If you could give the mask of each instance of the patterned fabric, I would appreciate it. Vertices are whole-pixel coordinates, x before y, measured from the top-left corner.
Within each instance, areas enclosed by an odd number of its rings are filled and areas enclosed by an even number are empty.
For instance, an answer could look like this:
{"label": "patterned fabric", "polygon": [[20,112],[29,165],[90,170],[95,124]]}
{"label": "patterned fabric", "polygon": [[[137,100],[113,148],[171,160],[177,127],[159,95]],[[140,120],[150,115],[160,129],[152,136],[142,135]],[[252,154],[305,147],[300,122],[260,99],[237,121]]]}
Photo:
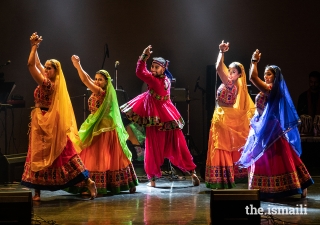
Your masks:
{"label": "patterned fabric", "polygon": [[28,153],[23,172],[21,184],[28,187],[37,189],[42,190],[49,190],[53,191],[62,189],[76,184],[88,178],[89,174],[79,156],[76,152],[71,141],[70,142],[69,138],[67,144],[64,150],[61,154],[54,162],[51,166],[44,169],[36,172],[31,170],[30,151]]}
{"label": "patterned fabric", "polygon": [[51,105],[54,91],[55,87],[54,83],[52,83],[49,79],[45,77],[41,86],[39,84],[37,87],[34,92],[34,100],[37,106],[38,105],[39,105],[43,107],[48,107]]}
{"label": "patterned fabric", "polygon": [[136,75],[147,84],[150,91],[144,92],[120,107],[120,110],[125,113],[128,119],[142,126],[146,127],[146,136],[145,155],[144,160],[145,168],[148,178],[157,177],[161,177],[161,172],[160,167],[163,163],[165,158],[167,158],[175,165],[184,171],[194,170],[196,166],[193,162],[193,159],[187,145],[186,140],[182,132],[184,122],[180,114],[169,98],[171,83],[169,78],[165,76],[153,76],[151,72],[146,69],[146,62],[138,59],[136,70]]}
{"label": "patterned fabric", "polygon": [[[96,184],[98,194],[107,194],[109,191],[112,194],[118,194],[122,191],[126,191],[138,185],[138,181],[132,164],[128,164],[130,165],[125,168],[119,170],[113,171],[107,171],[103,172],[97,171],[90,171],[90,177]],[[85,192],[90,192],[86,186],[85,182],[82,182],[77,185],[66,190],[67,191],[75,194]]]}
{"label": "patterned fabric", "polygon": [[92,93],[88,100],[88,108],[92,115],[93,114],[98,110],[98,109],[102,103],[105,97],[106,93],[104,90],[103,92],[96,95],[97,94]]}
{"label": "patterned fabric", "polygon": [[300,121],[294,106],[282,74],[280,68],[276,66],[271,66],[275,72],[275,79],[267,99],[267,104],[261,113],[258,109],[250,123],[251,126],[248,138],[244,146],[241,157],[237,164],[241,166],[250,168],[249,185],[249,189],[260,189],[260,198],[272,198],[285,197],[296,194],[302,194],[302,190],[314,183],[305,166],[299,157],[301,153],[301,147],[300,136],[298,132],[297,127]]}
{"label": "patterned fabric", "polygon": [[206,186],[207,188],[216,189],[228,189],[236,187],[234,177],[234,171],[233,166],[206,166]]}
{"label": "patterned fabric", "polygon": [[128,119],[142,126],[146,127],[153,126],[157,126],[159,130],[163,130],[182,129],[185,124],[180,114],[170,99],[170,91],[171,83],[169,79],[165,76],[153,76],[151,72],[146,69],[146,65],[144,61],[139,60],[138,63],[136,72],[138,77],[148,84],[149,90],[139,95],[125,104],[120,106],[120,110],[125,113]]}
{"label": "patterned fabric", "polygon": [[141,117],[135,113],[134,114],[133,110],[130,110],[126,112],[126,115],[128,119],[136,123],[141,126],[149,127],[152,126],[156,126],[160,128],[158,129],[163,131],[167,130],[182,129],[185,123],[182,117],[178,118],[180,119],[175,121],[162,122],[161,123],[160,118],[154,117]]}
{"label": "patterned fabric", "polygon": [[149,90],[150,95],[156,99],[162,101],[164,101],[170,99],[170,95],[162,96],[158,94],[153,90],[151,90],[153,89]]}
{"label": "patterned fabric", "polygon": [[[108,132],[116,131],[118,141],[120,142],[121,148],[124,153],[129,160],[131,161],[132,155],[128,147],[126,142],[128,138],[128,134],[123,124],[119,108],[116,92],[112,84],[110,75],[107,71],[103,70],[98,70],[99,73],[103,72],[103,73],[107,78],[107,84],[104,91],[98,95],[93,94],[90,96],[91,100],[89,100],[89,107],[91,107],[93,113],[90,114],[80,127],[79,132],[80,141],[78,143],[82,150],[90,146],[94,137],[98,136],[103,133]],[[108,146],[104,146],[103,148],[106,148],[110,150]]]}
{"label": "patterned fabric", "polygon": [[[90,173],[90,178],[95,181],[99,193],[105,194],[108,190],[116,194],[123,190],[127,190],[138,185],[138,180],[132,165],[131,160],[132,155],[126,143],[128,136],[121,119],[116,93],[114,88],[111,82],[111,78],[107,71],[103,71],[107,78],[107,84],[105,90],[100,95],[92,94],[88,102],[91,113],[81,126],[79,131],[79,135],[81,139],[80,145],[83,149],[80,156]],[[70,188],[66,191],[76,193],[88,191],[84,182],[83,182],[75,187]]]}
{"label": "patterned fabric", "polygon": [[292,146],[297,155],[300,156],[302,152],[301,146],[300,135],[297,127],[301,122],[294,105],[282,74],[280,68],[276,66],[271,66],[276,72],[274,82],[268,98],[267,104],[263,112],[257,111],[250,122],[251,129],[245,145],[244,145],[242,154],[238,164],[244,167],[248,167],[260,158],[269,147],[271,145],[278,139],[284,136]]}
{"label": "patterned fabric", "polygon": [[295,153],[292,147],[283,136],[275,142],[256,163],[249,168],[250,173],[249,178],[249,189],[260,189],[260,198],[273,198],[286,197],[291,195],[302,194],[302,190],[306,188],[314,183],[307,169],[299,157]]}
{"label": "patterned fabric", "polygon": [[[255,103],[256,107],[259,112],[263,112],[264,109],[266,105],[268,100],[268,96],[270,93],[270,91],[269,92],[265,93],[261,92],[259,92],[255,99]],[[270,85],[268,85],[269,89],[270,90],[272,89],[272,86]]]}
{"label": "patterned fabric", "polygon": [[[52,88],[53,94],[45,100],[51,103],[46,113],[43,113],[39,107],[44,107],[41,105],[36,105],[36,108],[31,111],[31,115],[29,147],[29,151],[31,151],[31,167],[32,171],[39,171],[51,166],[53,162],[57,159],[64,150],[67,142],[67,137],[74,143],[78,143],[80,140],[76,120],[64,76],[60,62],[52,58],[49,62],[54,63],[56,68],[55,73],[56,71],[54,85],[49,83],[48,79],[44,78],[44,85],[39,85],[37,88],[40,92],[45,93]],[[75,144],[74,147],[78,154],[81,150],[79,146]]]}
{"label": "patterned fabric", "polygon": [[219,87],[217,91],[217,100],[218,100],[226,104],[228,104],[233,105],[236,101],[237,92],[237,88],[236,85],[233,84],[231,80],[228,80],[228,81],[227,85],[226,85],[222,83]]}
{"label": "patterned fabric", "polygon": [[[223,107],[218,106],[215,108],[209,133],[208,147],[206,163],[206,171],[205,180],[207,188],[231,188],[235,187],[235,169],[237,175],[240,178],[244,178],[247,171],[239,171],[234,164],[234,163],[238,161],[240,157],[239,151],[246,141],[247,136],[249,132],[249,123],[255,109],[254,104],[248,93],[246,79],[246,75],[242,64],[237,63],[241,69],[242,76],[238,78],[236,85],[232,86],[237,86],[236,90],[235,102],[231,106]],[[229,82],[228,86],[233,84]]]}

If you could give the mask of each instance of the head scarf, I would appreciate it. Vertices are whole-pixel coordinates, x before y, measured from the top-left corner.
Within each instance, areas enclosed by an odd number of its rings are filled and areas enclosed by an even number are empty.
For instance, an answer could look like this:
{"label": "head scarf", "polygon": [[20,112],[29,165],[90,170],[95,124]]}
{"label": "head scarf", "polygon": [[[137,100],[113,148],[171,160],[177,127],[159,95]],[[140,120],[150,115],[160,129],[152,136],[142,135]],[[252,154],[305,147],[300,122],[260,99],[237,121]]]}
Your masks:
{"label": "head scarf", "polygon": [[159,65],[164,68],[165,68],[164,74],[170,79],[171,82],[173,78],[173,77],[171,73],[170,73],[168,69],[169,63],[171,61],[167,60],[166,60],[161,57],[155,57],[154,59],[153,57],[153,62],[151,63],[155,63]]}
{"label": "head scarf", "polygon": [[251,130],[247,141],[245,145],[240,159],[238,164],[243,166],[248,167],[258,160],[269,147],[277,140],[284,135],[295,151],[298,156],[300,156],[302,151],[301,148],[300,135],[297,127],[300,123],[300,121],[284,79],[279,67],[272,65],[271,67],[275,73],[275,77],[273,86],[268,97],[268,101],[261,117],[257,111],[251,121]]}
{"label": "head scarf", "polygon": [[[73,143],[80,141],[79,138],[76,121],[73,109],[62,69],[60,62],[54,59],[48,60],[55,65],[56,69],[55,87],[51,104],[47,112],[43,115],[41,110],[38,108],[34,109],[31,114],[31,136],[30,140],[31,154],[31,171],[38,171],[50,166],[65,148],[67,141],[67,135]],[[77,145],[73,145],[78,153],[82,150]]]}
{"label": "head scarf", "polygon": [[[123,151],[129,160],[131,161],[132,155],[126,143],[129,135],[124,127],[121,117],[119,108],[117,98],[116,92],[113,86],[111,81],[111,77],[106,70],[100,70],[95,73],[100,74],[105,76],[107,80],[106,91],[105,97],[102,103],[98,109],[94,114],[90,114],[81,126],[79,130],[79,135],[82,142],[78,142],[79,146],[83,149],[91,145],[93,137],[105,132],[116,130]],[[107,145],[110,143],[104,143]]]}
{"label": "head scarf", "polygon": [[235,104],[234,103],[233,108],[244,110],[247,110],[248,118],[250,118],[251,119],[254,114],[255,108],[254,102],[252,100],[249,94],[247,86],[246,78],[246,74],[244,68],[242,64],[238,62],[232,62],[241,68],[241,77],[239,77],[236,84],[238,92]]}

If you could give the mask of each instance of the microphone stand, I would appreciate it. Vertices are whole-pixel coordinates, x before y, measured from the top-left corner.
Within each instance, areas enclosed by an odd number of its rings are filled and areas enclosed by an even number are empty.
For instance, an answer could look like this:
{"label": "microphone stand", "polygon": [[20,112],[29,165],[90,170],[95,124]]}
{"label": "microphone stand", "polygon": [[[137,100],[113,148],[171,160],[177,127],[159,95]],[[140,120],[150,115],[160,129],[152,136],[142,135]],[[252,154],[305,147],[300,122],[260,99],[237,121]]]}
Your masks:
{"label": "microphone stand", "polygon": [[115,68],[115,90],[118,90],[117,85],[117,81],[118,67],[116,63]]}

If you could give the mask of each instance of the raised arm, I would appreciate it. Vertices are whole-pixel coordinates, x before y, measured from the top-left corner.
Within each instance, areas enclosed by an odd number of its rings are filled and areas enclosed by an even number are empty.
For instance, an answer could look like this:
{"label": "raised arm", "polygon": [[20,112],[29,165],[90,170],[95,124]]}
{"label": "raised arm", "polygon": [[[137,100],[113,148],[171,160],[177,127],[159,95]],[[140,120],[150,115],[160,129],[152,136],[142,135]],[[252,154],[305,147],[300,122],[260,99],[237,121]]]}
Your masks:
{"label": "raised arm", "polygon": [[265,93],[269,91],[270,90],[268,86],[264,81],[259,78],[258,73],[257,65],[260,60],[261,56],[261,54],[259,50],[258,49],[253,53],[251,61],[251,65],[249,73],[249,78],[252,83],[262,92]]}
{"label": "raised arm", "polygon": [[30,40],[31,45],[31,49],[28,60],[28,68],[34,80],[40,85],[43,83],[44,77],[43,73],[41,72],[44,70],[40,70],[37,66],[37,62],[39,62],[39,64],[41,64],[38,56],[37,49],[42,40],[42,36],[39,37],[36,32],[31,35]]}
{"label": "raised arm", "polygon": [[222,42],[219,46],[219,51],[220,49],[218,56],[216,64],[216,70],[220,78],[224,84],[226,84],[228,80],[228,69],[225,64],[224,61],[224,53],[228,51],[229,49],[229,42],[226,43],[225,44],[223,40]]}
{"label": "raised arm", "polygon": [[142,54],[141,55],[137,64],[136,71],[136,76],[140,79],[146,83],[150,85],[155,78],[153,77],[151,72],[147,70],[146,66],[146,62],[148,58],[149,58],[152,53],[151,48],[153,47],[150,45],[144,49]]}
{"label": "raised arm", "polygon": [[36,66],[42,75],[43,73],[44,75],[44,70],[45,70],[44,66],[41,64],[38,54],[37,50],[36,52],[36,57],[35,55],[36,59],[35,57],[36,62]]}
{"label": "raised arm", "polygon": [[81,80],[93,93],[97,94],[101,93],[102,89],[102,88],[96,85],[94,81],[83,69],[80,63],[80,59],[77,55],[73,55],[71,58],[73,64],[76,69],[77,69],[78,73],[79,76]]}

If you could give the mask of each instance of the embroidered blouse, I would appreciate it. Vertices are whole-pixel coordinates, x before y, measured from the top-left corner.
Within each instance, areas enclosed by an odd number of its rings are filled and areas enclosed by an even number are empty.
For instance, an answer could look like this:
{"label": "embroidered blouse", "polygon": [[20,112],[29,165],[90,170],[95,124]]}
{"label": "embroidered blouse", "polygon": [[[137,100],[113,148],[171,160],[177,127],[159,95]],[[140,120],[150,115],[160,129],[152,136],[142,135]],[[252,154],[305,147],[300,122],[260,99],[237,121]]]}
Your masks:
{"label": "embroidered blouse", "polygon": [[233,84],[231,80],[228,80],[227,85],[226,85],[222,83],[219,87],[217,91],[217,100],[218,100],[226,104],[232,105],[235,103],[237,94],[237,89],[236,85]]}
{"label": "embroidered blouse", "polygon": [[262,114],[267,103],[269,94],[271,89],[272,89],[272,86],[270,85],[268,85],[269,91],[265,93],[261,92],[258,93],[255,99],[255,105],[260,115],[261,114]]}
{"label": "embroidered blouse", "polygon": [[103,92],[96,95],[97,94],[92,93],[88,100],[88,107],[92,115],[93,114],[98,110],[98,109],[104,100],[106,93],[105,89]]}
{"label": "embroidered blouse", "polygon": [[45,77],[42,84],[37,86],[34,92],[34,99],[36,106],[49,108],[52,102],[53,95],[55,87],[54,83],[49,79],[46,77]]}

